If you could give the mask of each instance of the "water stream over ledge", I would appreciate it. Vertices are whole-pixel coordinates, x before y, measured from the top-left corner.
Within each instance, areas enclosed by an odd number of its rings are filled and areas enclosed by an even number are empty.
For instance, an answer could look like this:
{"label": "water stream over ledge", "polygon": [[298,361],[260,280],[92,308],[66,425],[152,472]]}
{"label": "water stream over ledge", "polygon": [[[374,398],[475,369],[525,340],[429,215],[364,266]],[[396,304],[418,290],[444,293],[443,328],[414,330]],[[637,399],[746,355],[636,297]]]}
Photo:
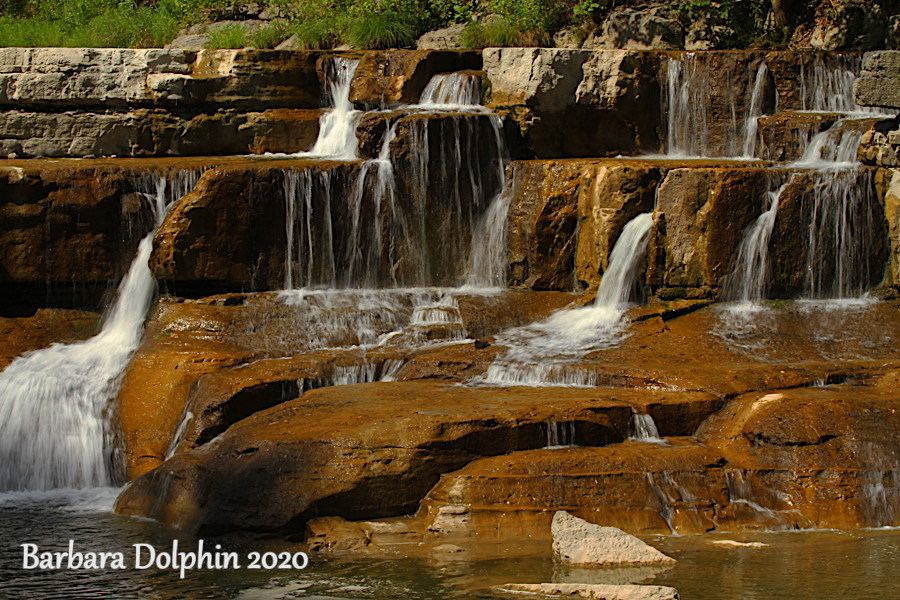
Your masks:
{"label": "water stream over ledge", "polygon": [[[155,285],[145,267],[151,244],[145,239],[101,335],[83,343],[54,346],[19,359],[0,375],[0,573],[4,593],[51,598],[114,592],[116,597],[327,598],[493,598],[492,586],[513,582],[651,583],[675,586],[686,600],[890,596],[900,553],[900,538],[895,530],[749,532],[744,530],[896,524],[900,518],[900,465],[876,426],[895,423],[893,404],[883,402],[900,372],[896,351],[900,330],[895,304],[873,301],[883,260],[865,236],[881,218],[871,172],[855,163],[860,137],[878,113],[855,106],[849,91],[859,67],[856,57],[814,58],[800,65],[799,111],[840,112],[846,117],[803,143],[802,157],[780,164],[762,163],[761,121],[779,110],[768,65],[761,59],[724,74],[709,71],[709,56],[690,53],[667,60],[666,156],[599,160],[578,175],[586,189],[592,170],[654,169],[641,199],[625,198],[620,209],[580,206],[586,198],[551,189],[544,219],[576,222],[549,243],[579,244],[588,215],[603,218],[609,247],[593,304],[577,307],[565,292],[507,290],[519,190],[510,182],[503,118],[480,105],[481,75],[467,71],[432,76],[416,104],[393,104],[362,112],[349,100],[357,59],[326,57],[327,107],[319,120],[319,137],[308,152],[246,160],[272,167],[265,182],[276,199],[278,249],[249,268],[266,263],[279,275],[264,294],[232,285],[227,294],[163,299],[145,325]],[[73,538],[87,550],[129,551],[132,543],[193,545],[196,531],[237,552],[302,548],[252,531],[301,534],[304,519],[331,514],[382,521],[367,554],[316,554],[306,572],[196,571],[183,581],[170,571],[79,573],[18,569],[22,542],[56,551]],[[656,202],[662,184],[693,168],[761,173],[753,208],[737,231],[733,263],[721,265],[722,305],[704,309],[709,296],[641,306],[659,282],[661,238],[679,233]],[[121,490],[124,513],[148,498],[154,509],[132,512],[177,524],[178,529],[111,514],[120,476],[107,415],[129,361],[135,358],[133,386],[156,402],[165,372],[184,397],[162,455],[139,456],[162,463]],[[544,520],[559,506],[636,531],[681,562],[671,569],[581,571],[550,560]],[[797,247],[803,277],[788,301],[774,300],[780,244],[798,242],[778,229],[789,209],[807,216]],[[441,529],[447,520],[473,528],[457,540]],[[725,90],[715,105],[695,101],[709,88]],[[422,544],[384,539],[393,526]],[[194,175],[171,186],[184,196],[198,180]],[[27,407],[53,432],[20,418]],[[501,543],[477,536],[499,530],[510,534]],[[51,370],[63,384],[35,386]],[[169,199],[162,187],[157,225]],[[731,88],[736,80],[746,81],[740,99]],[[846,452],[839,470],[827,457]],[[578,204],[571,215],[552,202]]]}

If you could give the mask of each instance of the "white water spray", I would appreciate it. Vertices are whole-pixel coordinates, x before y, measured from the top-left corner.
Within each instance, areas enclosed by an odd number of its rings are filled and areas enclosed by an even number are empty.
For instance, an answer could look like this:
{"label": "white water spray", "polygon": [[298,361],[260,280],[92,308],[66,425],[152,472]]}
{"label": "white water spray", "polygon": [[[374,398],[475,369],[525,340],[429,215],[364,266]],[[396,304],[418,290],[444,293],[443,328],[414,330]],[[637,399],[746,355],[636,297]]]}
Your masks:
{"label": "white water spray", "polygon": [[333,108],[320,117],[319,134],[311,151],[303,154],[327,157],[343,160],[354,160],[358,158],[358,142],[356,136],[356,130],[362,112],[355,109],[349,98],[351,83],[359,61],[336,56],[330,66],[332,71],[329,75],[326,91]]}

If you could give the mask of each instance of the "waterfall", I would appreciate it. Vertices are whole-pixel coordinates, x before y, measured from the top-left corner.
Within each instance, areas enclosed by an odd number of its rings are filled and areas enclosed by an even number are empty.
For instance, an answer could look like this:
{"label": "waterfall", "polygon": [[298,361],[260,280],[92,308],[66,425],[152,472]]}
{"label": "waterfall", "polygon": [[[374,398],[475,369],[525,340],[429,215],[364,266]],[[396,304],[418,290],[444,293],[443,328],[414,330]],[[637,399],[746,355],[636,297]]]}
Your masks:
{"label": "waterfall", "polygon": [[473,107],[480,107],[481,93],[481,79],[477,74],[462,72],[438,74],[432,77],[420,96],[418,107],[429,109],[469,109]]}
{"label": "waterfall", "polygon": [[803,111],[848,113],[855,114],[879,114],[880,110],[856,105],[853,95],[853,85],[861,68],[862,55],[836,55],[827,57],[816,54],[811,69],[805,62],[800,65],[800,95]]}
{"label": "waterfall", "polygon": [[697,101],[698,97],[703,98],[708,91],[709,70],[700,65],[695,53],[688,53],[679,59],[669,57],[667,65],[667,84],[665,98],[667,102],[667,141],[666,156],[702,156],[706,154],[708,146],[708,128],[707,102]]}
{"label": "waterfall", "polygon": [[575,309],[562,309],[544,321],[508,331],[497,336],[497,343],[508,345],[508,351],[490,365],[482,381],[493,384],[508,385],[552,385],[577,386],[596,385],[596,374],[577,368],[571,368],[571,363],[592,350],[608,348],[617,344],[626,336],[627,324],[623,318],[631,297],[638,285],[641,262],[645,256],[653,221],[651,213],[644,213],[627,222],[610,255],[609,266],[603,276],[593,305]]}
{"label": "waterfall", "polygon": [[746,308],[747,304],[757,303],[765,298],[769,281],[769,243],[773,229],[781,196],[790,183],[787,182],[774,191],[768,192],[768,207],[746,231],[739,246],[734,267],[724,281],[724,296],[726,300],[738,302]]}
{"label": "waterfall", "polygon": [[[155,293],[155,281],[148,266],[153,234],[152,230],[141,242],[127,274],[119,285],[117,300],[108,314],[100,334],[86,341],[70,344],[54,344],[47,348],[28,353],[14,360],[0,375],[0,491],[15,491],[108,486],[114,483],[110,469],[112,461],[107,418],[118,380],[142,336],[144,319]],[[166,199],[171,197],[166,178],[156,178],[155,194],[148,194],[156,223],[153,230],[160,225],[165,214]],[[182,172],[171,189],[177,194],[197,179],[197,172]],[[146,179],[136,187],[146,186]]]}
{"label": "waterfall", "polygon": [[319,133],[316,141],[309,155],[330,157],[342,160],[355,160],[358,156],[358,142],[356,136],[356,130],[362,113],[354,108],[349,98],[350,86],[359,61],[335,56],[330,63],[327,76],[326,94],[332,108],[320,117]]}
{"label": "waterfall", "polygon": [[657,427],[651,415],[645,414],[634,413],[631,420],[629,439],[637,441],[655,443],[665,443],[665,440],[660,437]]}
{"label": "waterfall", "polygon": [[858,298],[881,274],[882,265],[873,263],[873,232],[878,231],[877,199],[870,170],[861,168],[852,168],[814,173],[814,192],[810,214],[806,268],[806,283],[807,297],[813,299],[843,299]]}
{"label": "waterfall", "polygon": [[575,422],[571,421],[559,422],[561,421],[548,421],[546,424],[546,442],[545,449],[556,449],[576,446],[575,439]]}
{"label": "waterfall", "polygon": [[[505,285],[506,245],[506,217],[511,196],[503,187],[506,160],[499,117],[453,115],[435,119],[398,119],[387,125],[377,158],[360,162],[358,169],[285,171],[283,182],[286,216],[285,289],[316,286],[332,288],[382,288],[432,286],[457,286],[465,282],[476,287]],[[400,145],[408,151],[391,156],[401,123],[406,137]],[[434,144],[428,138],[436,130],[442,143]],[[490,128],[489,138],[483,139],[486,128]],[[394,177],[400,171],[407,176]]]}
{"label": "waterfall", "polygon": [[768,77],[768,69],[765,62],[761,62],[758,68],[752,92],[748,115],[744,126],[745,132],[742,157],[747,158],[756,158],[756,146],[759,118],[764,115],[763,106],[765,85]]}

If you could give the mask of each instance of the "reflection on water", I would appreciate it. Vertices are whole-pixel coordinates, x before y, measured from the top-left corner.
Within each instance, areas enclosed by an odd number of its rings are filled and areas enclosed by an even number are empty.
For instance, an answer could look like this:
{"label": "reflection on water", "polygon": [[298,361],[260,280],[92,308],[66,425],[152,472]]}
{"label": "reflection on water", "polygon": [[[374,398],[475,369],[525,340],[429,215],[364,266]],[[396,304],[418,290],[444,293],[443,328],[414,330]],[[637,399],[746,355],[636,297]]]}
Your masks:
{"label": "reflection on water", "polygon": [[[150,521],[118,517],[109,510],[116,490],[28,494],[3,494],[0,500],[0,598],[115,598],[128,599],[221,598],[247,600],[305,599],[479,599],[496,598],[490,587],[510,583],[650,583],[676,587],[684,600],[817,600],[828,597],[849,600],[895,597],[895,574],[900,564],[900,530],[871,530],[855,532],[814,532],[764,533],[651,538],[649,542],[680,561],[670,569],[580,569],[556,564],[548,557],[549,543],[541,556],[522,556],[523,549],[470,547],[451,554],[438,548],[404,547],[404,555],[392,550],[358,557],[314,557],[305,571],[193,571],[182,581],[176,571],[136,570],[83,572],[22,570],[21,543],[36,543],[44,550],[62,550],[72,538],[81,551],[123,551],[131,567],[131,545],[142,541],[161,549],[170,547],[176,533]],[[256,535],[214,540],[226,549],[240,553],[285,549],[285,545]],[[736,547],[713,543],[725,539],[768,544],[764,547]],[[181,544],[193,546],[191,539],[179,538]]]}

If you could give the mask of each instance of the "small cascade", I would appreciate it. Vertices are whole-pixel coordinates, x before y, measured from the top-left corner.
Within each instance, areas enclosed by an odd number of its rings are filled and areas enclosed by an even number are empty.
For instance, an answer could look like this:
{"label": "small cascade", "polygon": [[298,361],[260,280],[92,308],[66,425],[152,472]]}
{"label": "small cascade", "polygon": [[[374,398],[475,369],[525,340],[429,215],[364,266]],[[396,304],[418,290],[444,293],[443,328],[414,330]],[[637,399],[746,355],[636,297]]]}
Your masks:
{"label": "small cascade", "polygon": [[576,309],[564,309],[555,313],[542,322],[511,330],[497,337],[497,342],[509,346],[508,351],[490,365],[483,379],[486,383],[505,385],[554,385],[577,386],[594,385],[596,374],[572,367],[571,363],[592,350],[608,348],[617,344],[626,336],[627,322],[622,318],[638,282],[639,267],[645,255],[653,221],[651,213],[642,213],[626,224],[610,255],[609,266],[602,278],[594,305]]}
{"label": "small cascade", "polygon": [[636,441],[654,443],[665,443],[664,439],[660,437],[656,424],[651,415],[647,414],[641,414],[634,412],[630,425],[629,439]]}
{"label": "small cascade", "polygon": [[709,70],[703,66],[694,53],[687,53],[682,58],[668,58],[667,71],[667,84],[665,97],[667,109],[667,135],[666,156],[705,156],[708,148],[708,128],[707,102],[697,102],[701,90],[708,89]]}
{"label": "small cascade", "polygon": [[800,69],[800,97],[803,111],[847,113],[860,115],[871,114],[878,114],[879,110],[856,105],[853,95],[853,84],[861,69],[862,55],[846,54],[825,55],[815,54],[811,65],[801,62]]}
{"label": "small cascade", "polygon": [[873,470],[865,471],[862,475],[863,484],[860,488],[858,500],[862,521],[872,527],[897,526],[900,522],[900,487],[898,483],[900,479],[900,469],[895,468],[887,471]]}
{"label": "small cascade", "polygon": [[[400,120],[389,123],[383,136],[378,157],[361,162],[356,170],[284,171],[284,189],[286,213],[285,289],[304,287],[349,288],[383,288],[436,286],[458,286],[465,282],[476,287],[505,285],[505,234],[509,195],[503,192],[505,153],[499,117],[475,118],[455,115],[437,119],[414,119],[403,122],[405,139],[401,145],[409,149],[399,157],[391,155]],[[429,136],[438,134],[440,144],[430,143]]]}
{"label": "small cascade", "polygon": [[418,107],[427,109],[460,110],[470,109],[481,105],[481,77],[473,73],[459,72],[434,75],[425,88],[420,96]]}
{"label": "small cascade", "polygon": [[773,229],[781,196],[790,183],[788,181],[775,191],[768,192],[768,207],[746,231],[739,247],[734,267],[724,282],[724,295],[726,300],[736,302],[741,309],[747,309],[750,305],[758,303],[766,297],[769,280],[769,243]]}
{"label": "small cascade", "polygon": [[817,134],[813,137],[800,159],[791,165],[795,168],[830,169],[850,168],[858,166],[857,154],[862,134],[873,122],[869,119],[843,119],[825,131]]}
{"label": "small cascade", "polygon": [[557,449],[576,446],[575,439],[575,421],[548,421],[546,424],[546,444],[545,449]]}
{"label": "small cascade", "polygon": [[750,102],[749,110],[744,127],[744,139],[742,157],[750,159],[756,158],[756,147],[759,118],[765,114],[763,108],[765,87],[769,73],[765,62],[761,62],[757,70]]}
{"label": "small cascade", "polygon": [[[154,194],[147,192],[156,221],[152,231],[141,240],[128,273],[119,285],[117,298],[106,318],[101,332],[89,340],[71,344],[54,344],[47,348],[28,353],[16,359],[0,375],[0,491],[14,491],[99,487],[113,485],[111,435],[108,426],[108,415],[118,380],[142,336],[144,319],[154,297],[156,285],[147,263],[151,253],[153,232],[161,224],[167,208],[167,200],[196,181],[198,173],[184,172],[171,186],[165,178],[156,177]],[[137,186],[148,189],[146,179]]]}
{"label": "small cascade", "polygon": [[874,244],[872,233],[879,231],[877,217],[877,202],[871,171],[859,168],[820,173],[815,176],[813,204],[811,208],[806,267],[806,296],[811,299],[844,299],[857,298],[881,278],[883,265],[873,264]]}
{"label": "small cascade", "polygon": [[349,98],[350,86],[359,61],[342,57],[333,57],[328,65],[326,91],[326,95],[332,108],[320,117],[319,134],[311,151],[303,154],[328,157],[343,160],[355,160],[358,156],[358,143],[356,131],[362,112],[355,109]]}

